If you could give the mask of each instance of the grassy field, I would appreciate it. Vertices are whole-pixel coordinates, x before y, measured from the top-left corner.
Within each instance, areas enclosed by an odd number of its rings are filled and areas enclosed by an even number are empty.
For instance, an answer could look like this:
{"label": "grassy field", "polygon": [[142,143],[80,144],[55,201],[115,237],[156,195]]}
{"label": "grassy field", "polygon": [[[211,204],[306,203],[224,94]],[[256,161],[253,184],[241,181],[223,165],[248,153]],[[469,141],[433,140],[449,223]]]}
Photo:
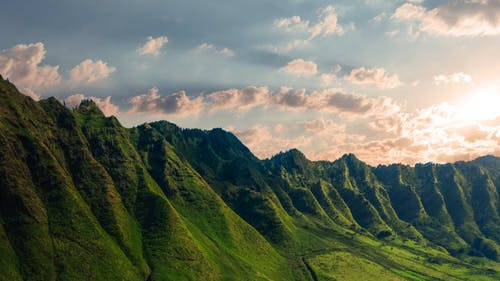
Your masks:
{"label": "grassy field", "polygon": [[338,247],[338,242],[331,248],[306,255],[304,259],[309,265],[317,280],[435,280],[500,280],[500,266],[496,263],[483,258],[456,259],[442,251],[411,242],[405,242],[397,240],[381,242],[363,235],[356,235],[351,238],[337,236],[335,240],[344,242],[344,247]]}
{"label": "grassy field", "polygon": [[318,280],[374,280],[390,280],[394,281],[403,279],[389,269],[387,269],[380,265],[361,257],[355,255],[351,253],[342,251],[338,251],[325,254],[319,255],[309,261],[313,269],[316,273]]}

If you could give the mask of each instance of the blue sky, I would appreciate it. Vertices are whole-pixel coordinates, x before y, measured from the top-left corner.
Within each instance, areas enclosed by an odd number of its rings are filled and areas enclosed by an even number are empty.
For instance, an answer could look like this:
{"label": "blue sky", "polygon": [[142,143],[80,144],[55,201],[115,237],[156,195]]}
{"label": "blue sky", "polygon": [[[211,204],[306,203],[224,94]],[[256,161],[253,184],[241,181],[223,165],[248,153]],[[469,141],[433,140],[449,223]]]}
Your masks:
{"label": "blue sky", "polygon": [[433,1],[392,1],[376,0],[354,1],[232,1],[9,1],[2,4],[0,14],[0,73],[14,82],[22,92],[37,99],[55,96],[73,107],[83,99],[91,98],[109,115],[116,115],[124,125],[131,126],[164,118],[183,127],[222,127],[232,131],[260,157],[268,157],[280,151],[297,147],[310,158],[332,160],[350,151],[372,164],[395,162],[413,163],[430,161],[439,162],[471,159],[484,154],[500,154],[500,112],[494,105],[499,102],[500,74],[500,2],[489,0]]}

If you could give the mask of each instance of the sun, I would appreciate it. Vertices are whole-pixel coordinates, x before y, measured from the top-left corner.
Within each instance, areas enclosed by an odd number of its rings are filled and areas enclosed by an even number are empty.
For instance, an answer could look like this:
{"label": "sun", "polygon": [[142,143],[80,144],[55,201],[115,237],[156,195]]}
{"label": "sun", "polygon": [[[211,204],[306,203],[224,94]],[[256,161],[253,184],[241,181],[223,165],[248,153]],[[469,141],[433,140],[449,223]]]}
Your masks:
{"label": "sun", "polygon": [[484,88],[479,88],[471,92],[468,97],[464,99],[458,108],[460,119],[470,121],[480,121],[491,120],[496,118],[500,116],[500,89],[493,87],[482,87]]}

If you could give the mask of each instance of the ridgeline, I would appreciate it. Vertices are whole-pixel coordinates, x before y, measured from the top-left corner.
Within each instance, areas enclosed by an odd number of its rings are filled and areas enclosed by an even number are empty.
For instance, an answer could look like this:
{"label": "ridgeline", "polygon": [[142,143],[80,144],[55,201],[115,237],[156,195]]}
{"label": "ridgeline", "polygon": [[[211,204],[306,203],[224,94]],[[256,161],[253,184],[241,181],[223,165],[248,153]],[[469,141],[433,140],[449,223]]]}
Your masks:
{"label": "ridgeline", "polygon": [[83,101],[78,108],[68,109],[53,97],[37,102],[18,92],[14,85],[0,77],[0,280],[361,280],[500,280],[500,158],[486,156],[473,161],[448,164],[418,164],[413,167],[399,164],[371,167],[350,154],[332,162],[310,161],[298,150],[287,151],[265,160],[258,159],[232,134],[223,130],[182,129],[166,121],[148,123],[129,129],[123,127],[115,117],[105,117],[93,101]]}

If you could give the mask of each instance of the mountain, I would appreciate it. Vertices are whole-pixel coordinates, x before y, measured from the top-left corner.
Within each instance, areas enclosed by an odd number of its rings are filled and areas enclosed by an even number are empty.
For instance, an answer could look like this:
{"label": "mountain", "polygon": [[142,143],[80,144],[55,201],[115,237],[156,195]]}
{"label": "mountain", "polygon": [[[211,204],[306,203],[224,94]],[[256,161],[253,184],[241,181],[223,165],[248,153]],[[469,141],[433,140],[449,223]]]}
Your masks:
{"label": "mountain", "polygon": [[93,102],[87,101],[74,111],[70,111],[53,98],[36,103],[17,92],[13,85],[2,81],[0,99],[0,126],[1,246],[2,279],[7,280],[159,280],[195,280],[244,279],[248,277],[261,280],[291,278],[292,272],[286,261],[263,236],[232,211],[193,168],[175,152],[156,130],[147,130],[139,136],[121,126],[114,117],[106,118]]}
{"label": "mountain", "polygon": [[206,130],[184,129],[165,121],[148,123],[129,129],[123,127],[115,117],[105,117],[94,102],[88,100],[69,110],[53,98],[36,102],[18,92],[14,85],[0,77],[0,280],[360,280],[498,280],[500,276],[500,207],[499,200],[500,176],[500,157],[486,156],[473,161],[448,164],[419,164],[413,167],[399,164],[373,167],[348,154],[333,162],[308,160],[301,152],[295,149],[280,153],[270,159],[260,160],[232,134],[221,129]]}

